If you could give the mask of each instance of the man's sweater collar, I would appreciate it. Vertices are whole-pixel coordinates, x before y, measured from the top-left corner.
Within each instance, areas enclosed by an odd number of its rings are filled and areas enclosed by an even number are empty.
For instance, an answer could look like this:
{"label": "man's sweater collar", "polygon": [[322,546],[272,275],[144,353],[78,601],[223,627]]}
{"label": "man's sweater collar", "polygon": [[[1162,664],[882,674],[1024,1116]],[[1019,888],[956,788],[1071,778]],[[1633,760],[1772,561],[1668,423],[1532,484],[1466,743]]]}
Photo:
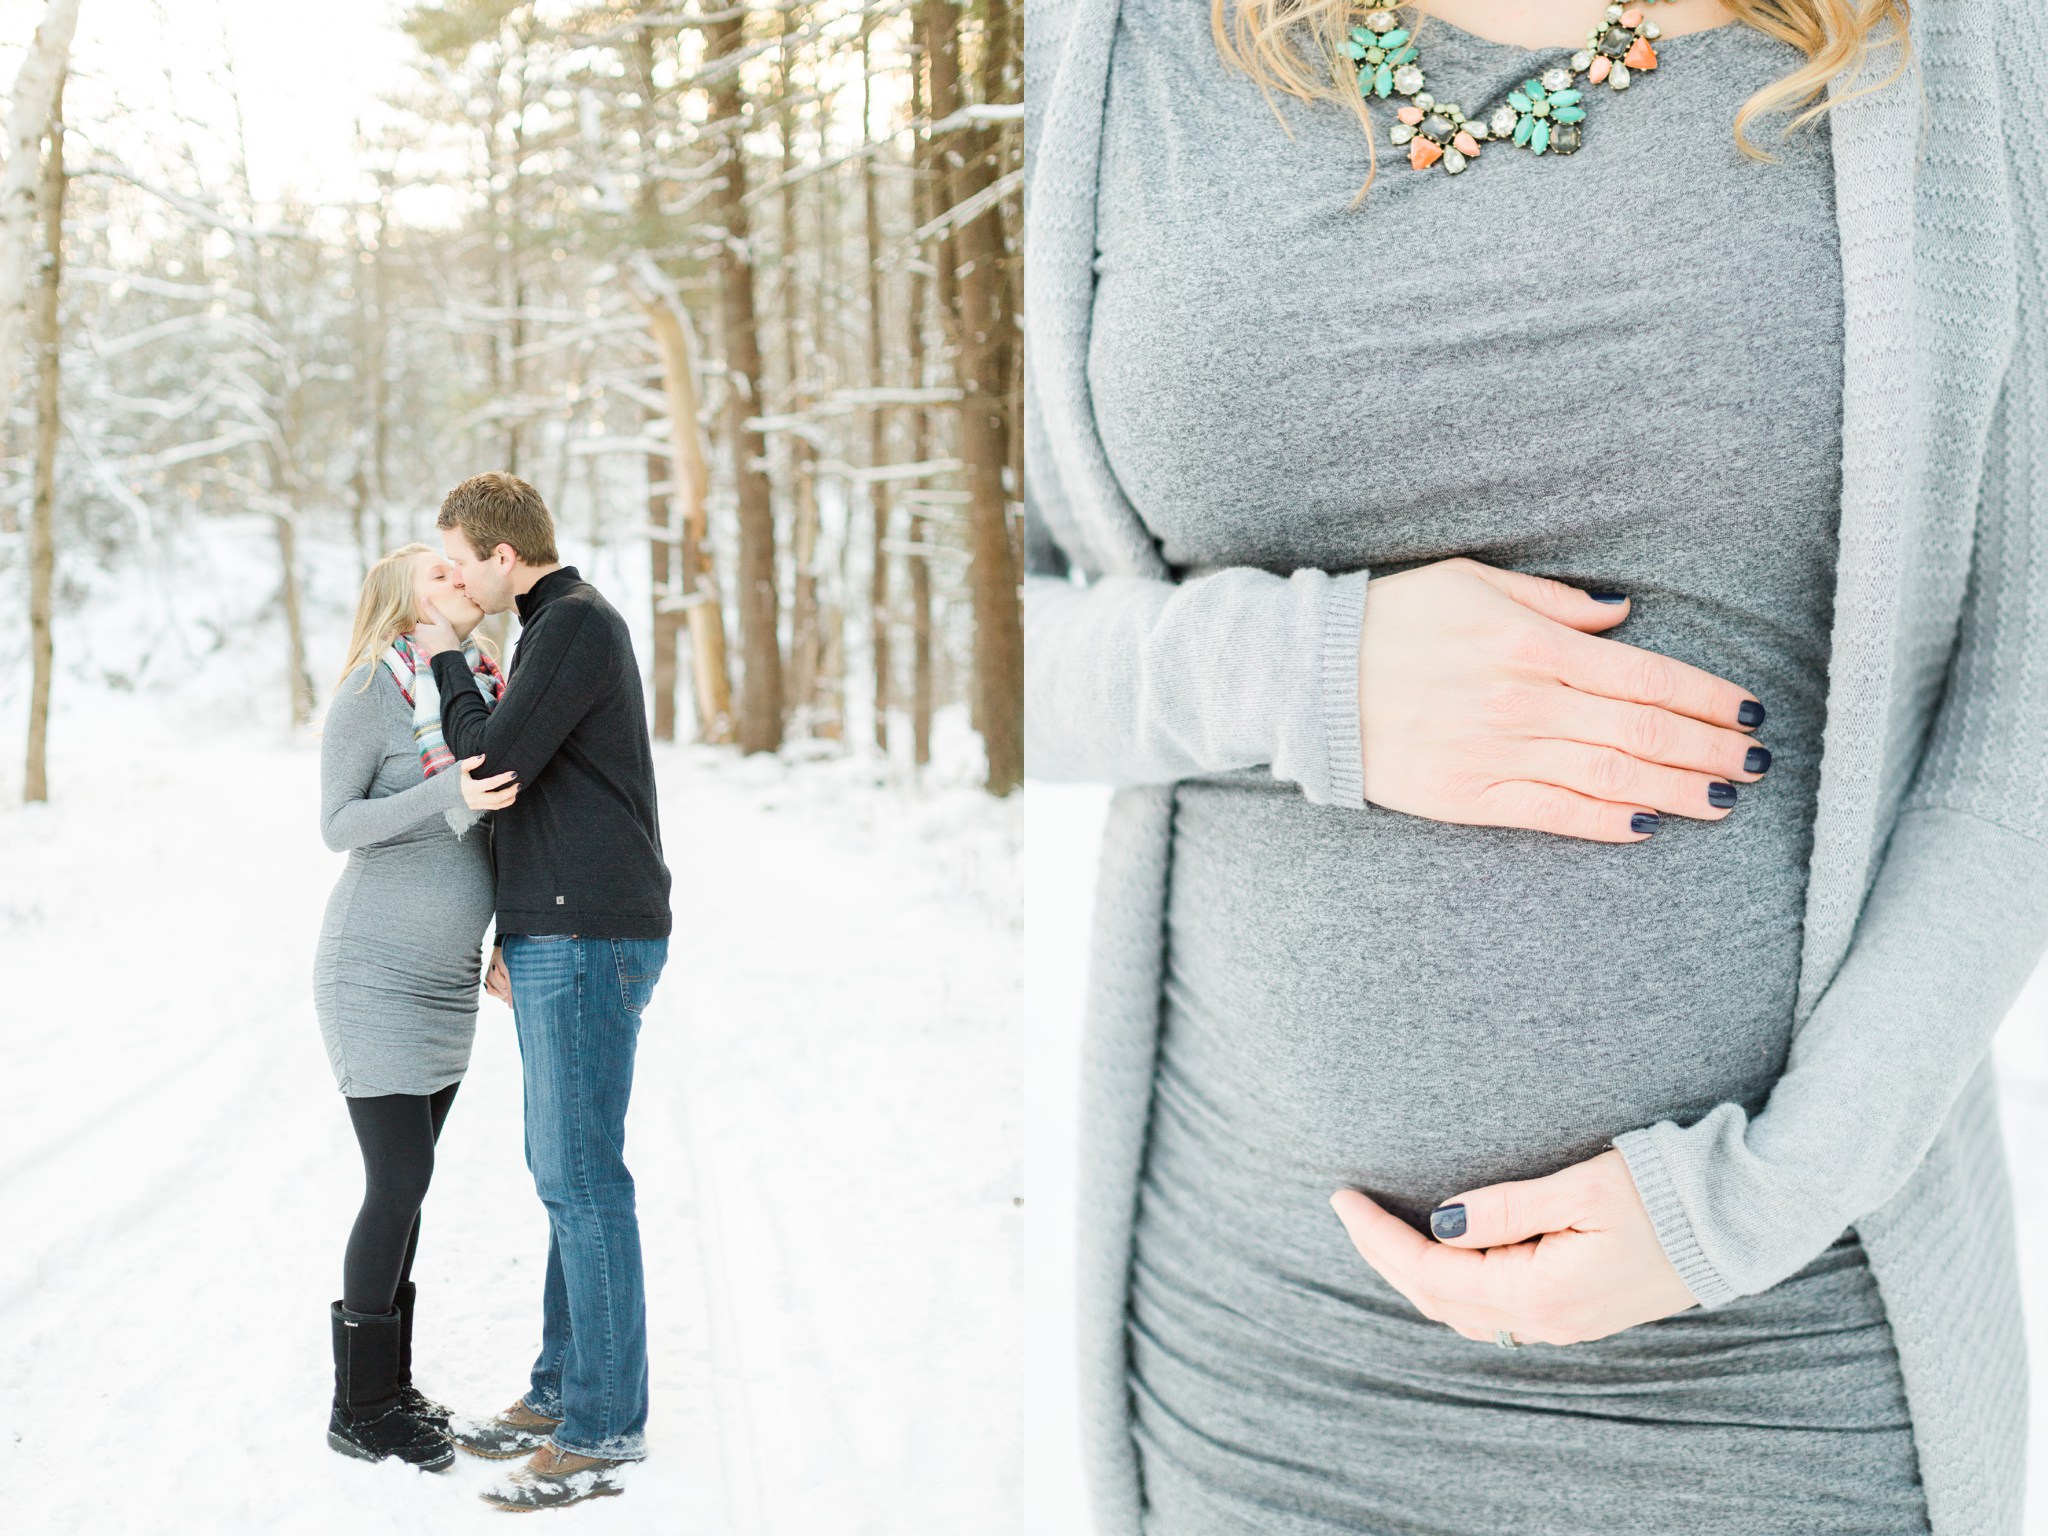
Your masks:
{"label": "man's sweater collar", "polygon": [[575,566],[564,565],[537,580],[527,592],[516,596],[515,602],[522,625],[530,623],[539,610],[582,580]]}

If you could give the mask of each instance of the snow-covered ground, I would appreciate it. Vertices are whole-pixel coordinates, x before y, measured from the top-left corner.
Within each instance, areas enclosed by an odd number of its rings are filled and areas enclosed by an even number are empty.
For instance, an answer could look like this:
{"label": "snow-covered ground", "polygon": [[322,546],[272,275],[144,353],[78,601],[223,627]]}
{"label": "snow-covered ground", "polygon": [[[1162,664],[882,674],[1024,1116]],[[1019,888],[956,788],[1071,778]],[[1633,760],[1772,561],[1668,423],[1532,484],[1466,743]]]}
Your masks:
{"label": "snow-covered ground", "polygon": [[[1033,1532],[1083,1533],[1088,1529],[1073,1415],[1072,1327],[1074,1065],[1078,1050],[1088,919],[1106,792],[1091,787],[1033,784],[1029,790],[1026,872],[1028,1024],[1036,1046],[1027,1081],[1030,1137],[1026,1151],[1030,1203],[1026,1332],[1035,1369],[1027,1397],[1026,1425]],[[2048,964],[2037,972],[2002,1027],[1993,1046],[2000,1074],[2002,1123],[2012,1169],[2027,1305],[2034,1388],[2027,1536],[2048,1536]]]}
{"label": "snow-covered ground", "polygon": [[[0,1054],[0,1531],[33,1535],[448,1532],[495,1527],[503,1517],[473,1496],[500,1468],[465,1458],[443,1476],[337,1457],[323,1440],[331,1372],[326,1314],[360,1187],[360,1162],[317,1035],[308,977],[322,906],[341,865],[316,834],[317,743],[284,732],[260,540],[152,587],[125,586],[64,624],[50,806],[18,806],[19,676],[0,671]],[[1022,1407],[1021,804],[994,802],[972,786],[972,742],[949,716],[939,770],[924,779],[872,758],[753,758],[689,745],[656,750],[676,918],[668,968],[645,1015],[628,1136],[646,1251],[652,1385],[650,1451],[625,1496],[560,1515],[592,1530],[710,1536],[1000,1536],[1020,1531]],[[472,1066],[445,1130],[417,1265],[421,1385],[464,1410],[495,1410],[520,1393],[538,1337],[545,1223],[522,1160],[518,1060],[508,1012],[484,1000]],[[318,608],[315,680],[326,691],[340,609]],[[209,613],[250,649],[205,642]]]}

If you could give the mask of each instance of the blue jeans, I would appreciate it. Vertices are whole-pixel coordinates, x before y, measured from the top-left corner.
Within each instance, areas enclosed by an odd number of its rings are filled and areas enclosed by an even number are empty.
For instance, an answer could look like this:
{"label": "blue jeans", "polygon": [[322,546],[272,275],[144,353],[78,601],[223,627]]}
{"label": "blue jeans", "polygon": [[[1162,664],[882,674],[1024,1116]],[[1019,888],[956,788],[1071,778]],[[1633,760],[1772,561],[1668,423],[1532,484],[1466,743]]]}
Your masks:
{"label": "blue jeans", "polygon": [[533,1411],[562,1420],[551,1439],[563,1451],[619,1459],[642,1457],[648,1401],[644,1284],[633,1180],[623,1161],[624,1133],[640,1018],[665,963],[668,941],[512,934],[503,943],[522,1061],[526,1159],[550,1221],[542,1345],[524,1400]]}

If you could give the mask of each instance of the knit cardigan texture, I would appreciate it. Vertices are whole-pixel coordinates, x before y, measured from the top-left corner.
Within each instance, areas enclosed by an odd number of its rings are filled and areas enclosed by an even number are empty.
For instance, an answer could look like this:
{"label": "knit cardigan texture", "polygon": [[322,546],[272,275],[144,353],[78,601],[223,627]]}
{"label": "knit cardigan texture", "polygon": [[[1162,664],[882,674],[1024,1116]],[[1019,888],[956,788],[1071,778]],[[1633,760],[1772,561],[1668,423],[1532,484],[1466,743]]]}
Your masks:
{"label": "knit cardigan texture", "polygon": [[[1841,523],[1827,711],[1792,1046],[1783,1075],[1756,1117],[1725,1103],[1691,1126],[1662,1121],[1616,1138],[1671,1262],[1705,1309],[1772,1286],[1854,1226],[1864,1244],[1894,1329],[1935,1536],[2018,1533],[2024,1489],[2027,1367],[2012,1211],[1989,1042],[2048,940],[2048,105],[2048,11],[2035,0],[1911,0],[1911,67],[1888,85],[1900,42],[1886,21],[1871,53],[1828,85],[1845,316]],[[1035,778],[1116,785],[1100,853],[1084,1025],[1078,1310],[1084,1447],[1099,1536],[1137,1536],[1143,1500],[1126,1377],[1125,1303],[1160,1012],[1174,781],[1264,764],[1315,802],[1365,807],[1356,703],[1358,637],[1370,572],[1172,571],[1118,485],[1095,429],[1086,380],[1100,133],[1117,0],[1026,0],[1026,688],[1028,769]],[[1383,151],[1381,175],[1406,173]]]}

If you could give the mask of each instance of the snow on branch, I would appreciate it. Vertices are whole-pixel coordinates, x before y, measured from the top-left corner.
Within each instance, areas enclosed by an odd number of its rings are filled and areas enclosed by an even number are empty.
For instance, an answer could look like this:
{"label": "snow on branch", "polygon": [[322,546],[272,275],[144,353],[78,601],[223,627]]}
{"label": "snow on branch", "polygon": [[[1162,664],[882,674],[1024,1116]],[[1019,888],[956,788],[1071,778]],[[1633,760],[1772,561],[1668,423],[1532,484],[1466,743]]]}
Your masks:
{"label": "snow on branch", "polygon": [[957,204],[914,232],[912,242],[919,245],[935,238],[941,238],[963,226],[1022,187],[1024,175],[1021,167],[1007,173],[977,193]]}

